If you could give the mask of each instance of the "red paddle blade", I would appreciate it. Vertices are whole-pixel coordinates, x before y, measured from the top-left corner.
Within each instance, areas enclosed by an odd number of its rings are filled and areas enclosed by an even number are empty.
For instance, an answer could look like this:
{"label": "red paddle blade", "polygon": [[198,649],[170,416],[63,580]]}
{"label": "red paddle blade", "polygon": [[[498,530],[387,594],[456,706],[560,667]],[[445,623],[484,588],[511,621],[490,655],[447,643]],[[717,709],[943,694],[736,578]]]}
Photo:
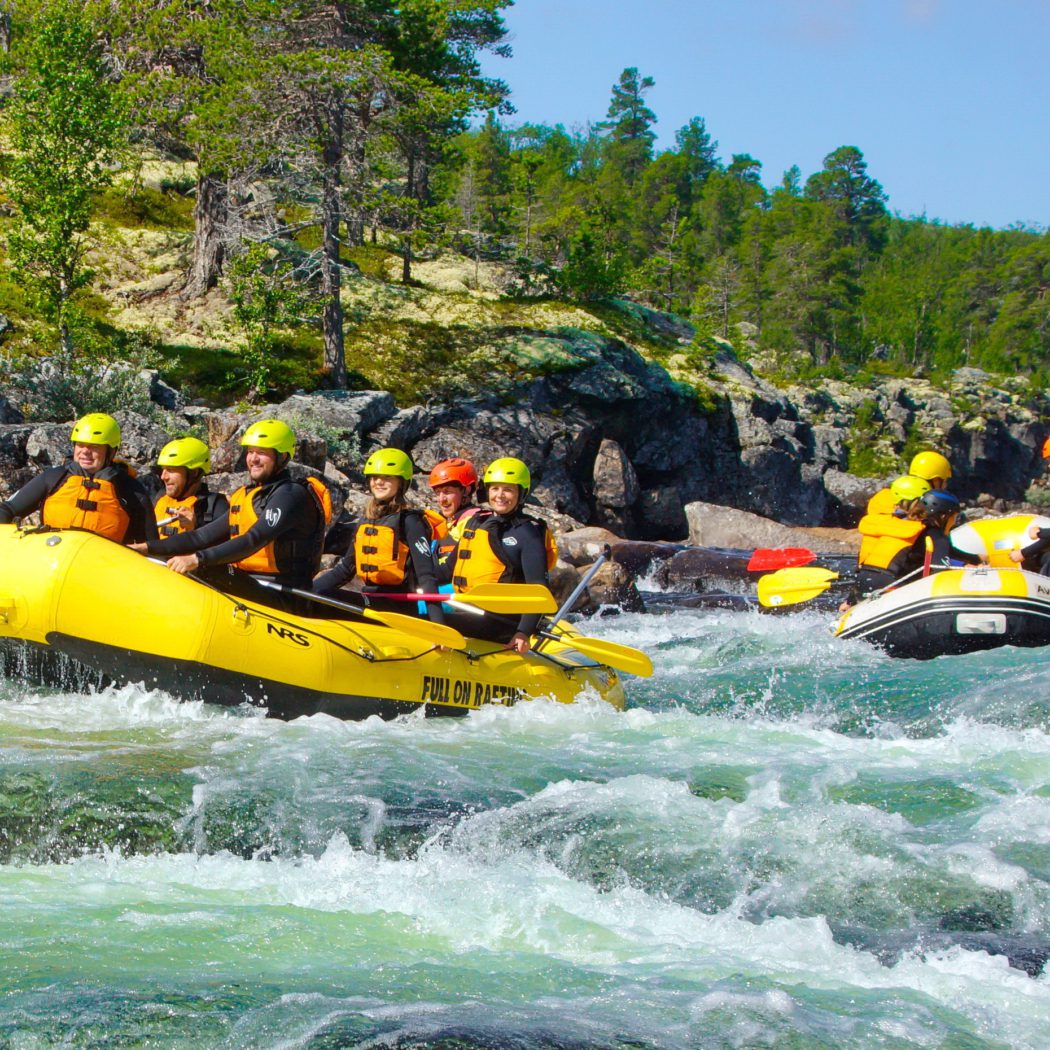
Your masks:
{"label": "red paddle blade", "polygon": [[805,548],[783,548],[779,549],[756,549],[752,555],[746,567],[749,571],[762,572],[791,567],[804,566],[815,560],[817,556],[813,551]]}

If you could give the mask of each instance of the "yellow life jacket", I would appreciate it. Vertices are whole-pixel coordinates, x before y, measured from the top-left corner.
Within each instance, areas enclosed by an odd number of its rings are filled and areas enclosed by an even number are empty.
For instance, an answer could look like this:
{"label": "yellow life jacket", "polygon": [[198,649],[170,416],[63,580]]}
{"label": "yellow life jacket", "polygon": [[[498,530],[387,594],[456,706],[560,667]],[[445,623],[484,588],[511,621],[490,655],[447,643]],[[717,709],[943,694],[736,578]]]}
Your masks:
{"label": "yellow life jacket", "polygon": [[922,521],[904,519],[882,513],[865,515],[857,526],[863,538],[861,554],[858,563],[859,567],[887,569],[896,555],[911,546],[925,527]]}
{"label": "yellow life jacket", "polygon": [[[526,581],[515,579],[516,571],[504,558],[501,541],[493,542],[492,528],[499,524],[499,517],[489,514],[475,514],[470,517],[464,526],[457,550],[452,582],[456,592],[462,592],[481,584],[501,582],[506,583]],[[547,569],[552,569],[557,560],[557,549],[555,540],[544,522],[531,518],[524,519],[543,530]]]}
{"label": "yellow life jacket", "polygon": [[[246,532],[260,519],[253,503],[256,496],[266,485],[241,486],[231,497],[228,516],[231,539]],[[237,562],[232,564],[243,572],[276,575],[280,572],[276,556],[276,544],[282,542],[297,543],[293,541],[274,540],[268,543],[258,550]],[[317,477],[307,476],[301,482],[313,496],[325,527],[331,521],[332,515],[331,497],[326,486]],[[312,550],[308,553],[300,551],[295,552],[296,558],[319,561],[323,539],[324,528],[322,526],[316,547],[316,559]],[[311,572],[309,565],[304,572]],[[311,568],[316,572],[316,564]]]}
{"label": "yellow life jacket", "polygon": [[896,507],[896,501],[890,487],[884,487],[876,492],[869,500],[866,509],[866,515],[879,514],[883,514],[892,515]]}
{"label": "yellow life jacket", "polygon": [[[179,500],[172,499],[162,493],[157,499],[154,505],[155,518],[158,524],[158,533],[163,538],[171,537],[190,530],[176,514],[179,509],[194,507],[199,497],[195,495],[191,495]],[[159,524],[175,516],[175,520],[163,525]]]}
{"label": "yellow life jacket", "polygon": [[41,509],[42,523],[51,529],[75,528],[91,532],[122,543],[130,526],[130,516],[119,500],[111,466],[107,467],[92,477],[70,473],[54,491],[46,497]]}
{"label": "yellow life jacket", "polygon": [[[451,525],[441,515],[441,531],[435,532],[434,553],[435,561],[439,568],[446,565],[454,556],[465,529],[471,518],[478,512],[480,508],[473,506],[460,509],[456,518]],[[428,517],[436,512],[427,511]]]}
{"label": "yellow life jacket", "polygon": [[355,563],[357,574],[366,584],[374,586],[397,586],[405,581],[410,551],[404,536],[404,517],[408,514],[418,514],[431,531],[431,541],[434,537],[434,522],[432,514],[409,509],[385,516],[375,521],[362,521],[357,527],[354,540]]}
{"label": "yellow life jacket", "polygon": [[[895,518],[896,502],[889,486],[879,490],[869,499],[864,520],[874,516],[883,516]],[[869,533],[861,532],[861,543],[858,554],[858,567],[868,565],[875,549],[876,541],[880,533],[874,532],[874,525],[868,524]]]}

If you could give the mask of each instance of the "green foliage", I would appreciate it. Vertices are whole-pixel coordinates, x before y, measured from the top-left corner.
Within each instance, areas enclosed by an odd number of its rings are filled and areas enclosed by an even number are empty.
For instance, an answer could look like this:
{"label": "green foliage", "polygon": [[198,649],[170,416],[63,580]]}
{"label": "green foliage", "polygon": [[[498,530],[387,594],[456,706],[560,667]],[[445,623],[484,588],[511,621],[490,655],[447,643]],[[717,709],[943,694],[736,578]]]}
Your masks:
{"label": "green foliage", "polygon": [[150,385],[141,370],[155,366],[155,355],[144,340],[127,341],[118,351],[119,356],[104,364],[97,355],[67,354],[59,351],[51,357],[17,356],[0,356],[0,363],[6,376],[5,389],[10,400],[16,403],[29,421],[65,421],[89,412],[99,411],[112,412],[116,406],[156,419],[163,418],[161,409],[150,400]]}
{"label": "green foliage", "polygon": [[89,285],[94,274],[83,264],[90,242],[87,236],[93,197],[113,179],[113,167],[125,128],[121,103],[91,27],[76,0],[53,0],[42,5],[18,53],[20,69],[14,85],[10,114],[11,136],[16,156],[6,176],[6,189],[20,220],[8,230],[8,247],[15,276],[59,331],[64,355],[71,354],[77,294]]}
{"label": "green foliage", "polygon": [[314,413],[291,413],[284,421],[299,435],[306,433],[314,435],[325,441],[330,459],[337,463],[354,463],[359,461],[361,452],[360,435],[355,431],[347,433],[326,422]]}
{"label": "green foliage", "polygon": [[307,315],[315,308],[316,295],[299,281],[293,265],[278,258],[272,249],[260,244],[249,244],[230,262],[227,281],[227,292],[233,308],[232,315],[242,337],[241,351],[249,384],[248,397],[253,400],[265,394],[270,388],[279,330],[294,327],[308,321]]}
{"label": "green foliage", "polygon": [[193,231],[193,201],[173,191],[140,186],[134,188],[110,189],[100,194],[95,204],[93,219],[110,225],[114,227],[180,231]]}
{"label": "green foliage", "polygon": [[626,265],[622,256],[603,247],[598,236],[588,227],[584,227],[570,241],[566,260],[557,277],[557,285],[567,296],[585,301],[609,298],[620,294],[624,289],[626,281]]}
{"label": "green foliage", "polygon": [[1025,501],[1039,508],[1050,508],[1050,487],[1041,486],[1032,486],[1025,492],[1024,497]]}
{"label": "green foliage", "polygon": [[846,441],[849,471],[861,477],[877,477],[892,473],[897,467],[898,455],[881,440],[884,428],[884,421],[875,400],[868,399],[860,403]]}

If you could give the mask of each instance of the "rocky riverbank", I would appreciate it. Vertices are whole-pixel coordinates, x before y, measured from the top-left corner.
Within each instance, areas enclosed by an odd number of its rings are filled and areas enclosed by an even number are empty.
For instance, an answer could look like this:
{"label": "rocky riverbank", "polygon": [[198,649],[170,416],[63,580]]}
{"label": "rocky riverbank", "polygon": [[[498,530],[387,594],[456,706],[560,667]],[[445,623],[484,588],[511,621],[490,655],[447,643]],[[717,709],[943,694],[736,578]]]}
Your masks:
{"label": "rocky riverbank", "polygon": [[[1018,382],[998,382],[972,369],[956,374],[950,391],[937,391],[925,383],[893,380],[861,389],[837,383],[782,391],[763,381],[726,351],[711,363],[703,399],[693,385],[675,379],[673,355],[665,369],[622,341],[565,329],[508,335],[537,368],[519,382],[452,403],[400,406],[383,390],[301,394],[242,413],[186,403],[151,370],[140,377],[158,410],[153,417],[117,410],[124,432],[123,456],[139,469],[149,469],[160,447],[174,434],[190,432],[206,437],[214,452],[215,488],[231,492],[243,479],[236,471],[241,433],[252,420],[272,415],[288,420],[299,434],[297,469],[316,471],[330,484],[337,510],[354,516],[365,499],[360,467],[370,450],[391,444],[409,451],[421,472],[446,456],[465,455],[482,464],[505,453],[521,456],[534,471],[533,508],[558,534],[564,559],[555,575],[560,592],[567,590],[606,543],[614,544],[616,556],[595,578],[592,601],[634,602],[634,580],[658,570],[657,582],[679,589],[700,590],[704,579],[742,576],[739,549],[801,545],[836,554],[855,550],[851,529],[869,495],[901,470],[911,449],[932,445],[945,450],[954,465],[953,489],[980,509],[1038,509],[1049,496],[1038,450],[1050,430],[1048,399],[1026,395]],[[0,399],[0,495],[10,493],[43,468],[67,458],[69,424],[23,422],[16,389],[6,389]],[[857,462],[886,466],[877,476],[862,477],[848,469]]]}

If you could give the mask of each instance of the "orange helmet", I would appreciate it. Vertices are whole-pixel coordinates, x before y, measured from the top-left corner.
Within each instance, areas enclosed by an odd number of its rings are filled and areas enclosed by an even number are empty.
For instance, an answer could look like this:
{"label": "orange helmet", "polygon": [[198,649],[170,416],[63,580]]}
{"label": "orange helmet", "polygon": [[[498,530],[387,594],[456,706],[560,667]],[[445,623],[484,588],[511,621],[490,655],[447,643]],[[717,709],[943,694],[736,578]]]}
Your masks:
{"label": "orange helmet", "polygon": [[1042,457],[1045,459],[1050,459],[1050,436],[1045,441],[1042,447]]}
{"label": "orange helmet", "polygon": [[441,461],[434,466],[429,476],[429,484],[431,488],[444,484],[457,483],[468,489],[477,483],[477,474],[474,466],[469,460],[457,457]]}

